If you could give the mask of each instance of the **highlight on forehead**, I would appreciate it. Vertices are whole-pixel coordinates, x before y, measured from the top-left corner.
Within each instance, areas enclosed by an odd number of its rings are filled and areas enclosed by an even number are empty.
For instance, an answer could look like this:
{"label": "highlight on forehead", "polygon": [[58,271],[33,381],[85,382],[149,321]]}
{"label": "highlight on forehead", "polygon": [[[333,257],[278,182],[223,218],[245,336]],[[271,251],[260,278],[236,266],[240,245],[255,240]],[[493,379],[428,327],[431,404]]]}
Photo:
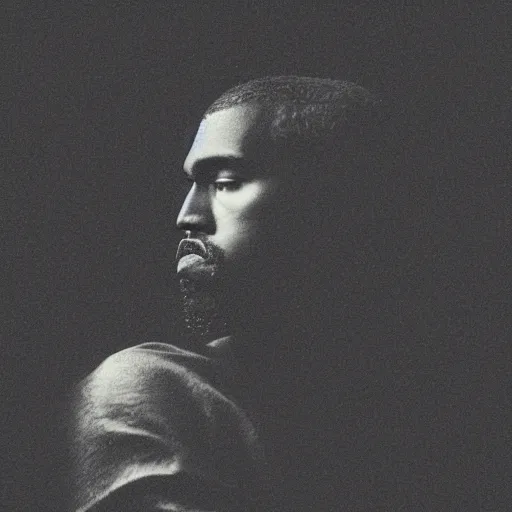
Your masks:
{"label": "highlight on forehead", "polygon": [[265,144],[269,139],[265,136],[267,132],[268,122],[261,106],[254,107],[245,105],[238,105],[212,114],[202,121],[184,163],[185,169],[192,169],[197,161],[221,157],[226,158],[242,158],[246,159],[255,154],[262,155],[265,151]]}

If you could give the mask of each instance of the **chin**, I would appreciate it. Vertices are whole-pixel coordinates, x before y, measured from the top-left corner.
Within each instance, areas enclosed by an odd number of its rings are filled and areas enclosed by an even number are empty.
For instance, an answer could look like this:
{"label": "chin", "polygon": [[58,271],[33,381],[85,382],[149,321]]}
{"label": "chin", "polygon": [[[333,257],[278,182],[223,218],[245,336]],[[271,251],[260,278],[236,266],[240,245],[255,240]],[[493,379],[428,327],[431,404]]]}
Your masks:
{"label": "chin", "polygon": [[201,343],[206,343],[220,337],[225,336],[229,333],[228,323],[221,311],[218,300],[213,293],[203,289],[198,289],[194,286],[181,282],[181,288],[183,309],[186,327],[188,334],[194,338],[194,342]]}

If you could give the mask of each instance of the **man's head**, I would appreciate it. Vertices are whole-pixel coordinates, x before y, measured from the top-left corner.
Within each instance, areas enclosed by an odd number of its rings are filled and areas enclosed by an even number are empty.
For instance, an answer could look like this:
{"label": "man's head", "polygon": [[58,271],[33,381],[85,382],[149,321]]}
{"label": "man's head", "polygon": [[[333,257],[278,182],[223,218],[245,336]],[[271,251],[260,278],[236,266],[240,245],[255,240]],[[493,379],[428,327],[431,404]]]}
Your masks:
{"label": "man's head", "polygon": [[379,124],[382,117],[379,100],[365,89],[355,84],[333,80],[302,77],[270,77],[252,81],[229,90],[211,105],[205,114],[184,164],[184,171],[193,184],[178,217],[177,227],[187,233],[178,250],[178,272],[188,308],[198,327],[207,331],[213,312],[238,323],[277,311],[284,312],[297,307],[298,302],[328,280],[342,279],[344,259],[354,247],[353,225],[354,209],[363,211],[367,204],[361,204],[361,187],[367,187],[366,174],[378,172]]}

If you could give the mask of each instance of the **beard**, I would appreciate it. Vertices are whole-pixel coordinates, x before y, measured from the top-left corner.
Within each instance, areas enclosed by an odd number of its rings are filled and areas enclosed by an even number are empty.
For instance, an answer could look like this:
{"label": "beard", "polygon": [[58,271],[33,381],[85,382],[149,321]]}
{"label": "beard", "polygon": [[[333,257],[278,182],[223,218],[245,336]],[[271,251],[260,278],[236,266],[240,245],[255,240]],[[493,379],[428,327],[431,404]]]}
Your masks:
{"label": "beard", "polygon": [[227,322],[221,313],[218,289],[221,280],[218,275],[223,266],[224,255],[220,248],[201,237],[202,238],[187,238],[180,242],[176,256],[178,277],[185,331],[185,335],[190,335],[190,343],[201,345],[218,337],[226,335],[227,330]]}
{"label": "beard", "polygon": [[246,327],[249,320],[249,327],[256,327],[259,323],[256,319],[265,314],[266,305],[273,287],[267,286],[269,279],[268,270],[270,269],[267,251],[260,237],[255,236],[254,246],[249,249],[246,257],[227,263],[223,250],[203,237],[185,239],[181,241],[177,251],[178,277],[185,330],[192,344],[209,342],[217,338],[233,334]]}
{"label": "beard", "polygon": [[212,341],[217,338],[228,335],[230,330],[228,320],[221,307],[221,301],[218,293],[213,286],[203,283],[198,283],[186,278],[180,278],[180,288],[182,303],[183,316],[185,323],[186,332],[196,343],[203,344]]}
{"label": "beard", "polygon": [[[274,240],[261,236],[249,252],[250,256],[239,261],[227,263],[221,249],[202,238],[204,261],[178,272],[183,315],[186,333],[190,338],[190,343],[202,345],[222,336],[259,332],[263,337],[281,326],[285,329],[291,326],[298,329],[308,328],[323,320],[332,303],[331,294],[317,282],[322,265],[318,265],[316,249],[303,250],[304,246],[293,239],[294,245],[301,247],[301,252],[283,245],[283,240],[278,237]],[[194,240],[185,241],[178,251],[178,256],[186,255],[187,244],[194,246]],[[332,282],[332,273],[327,278]]]}
{"label": "beard", "polygon": [[192,344],[203,345],[216,339],[230,335],[247,335],[252,332],[258,332],[263,338],[278,329],[293,325],[298,326],[305,321],[311,322],[310,308],[313,295],[307,290],[303,279],[299,280],[297,276],[283,275],[278,276],[269,272],[257,272],[255,268],[249,273],[246,266],[245,272],[217,275],[215,279],[204,281],[183,277],[179,279],[182,309],[186,332]]}

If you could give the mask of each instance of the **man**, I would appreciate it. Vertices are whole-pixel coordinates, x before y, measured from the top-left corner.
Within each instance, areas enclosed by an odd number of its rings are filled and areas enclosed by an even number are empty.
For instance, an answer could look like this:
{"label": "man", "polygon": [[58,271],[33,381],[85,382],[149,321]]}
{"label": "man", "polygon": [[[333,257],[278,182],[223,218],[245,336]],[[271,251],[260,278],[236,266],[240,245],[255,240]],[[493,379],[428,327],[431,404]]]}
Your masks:
{"label": "man", "polygon": [[400,167],[397,133],[385,104],[361,86],[341,81],[301,77],[269,77],[242,84],[223,94],[205,113],[183,167],[191,186],[176,223],[184,235],[177,252],[177,270],[187,323],[199,341],[192,351],[161,343],[146,343],[111,356],[81,384],[73,408],[73,445],[76,456],[76,511],[145,510],[399,510],[395,507],[412,505],[405,501],[406,478],[411,469],[397,455],[392,383],[392,338],[398,336],[393,323],[394,292],[399,286],[401,247],[389,226],[400,221],[396,213]]}

